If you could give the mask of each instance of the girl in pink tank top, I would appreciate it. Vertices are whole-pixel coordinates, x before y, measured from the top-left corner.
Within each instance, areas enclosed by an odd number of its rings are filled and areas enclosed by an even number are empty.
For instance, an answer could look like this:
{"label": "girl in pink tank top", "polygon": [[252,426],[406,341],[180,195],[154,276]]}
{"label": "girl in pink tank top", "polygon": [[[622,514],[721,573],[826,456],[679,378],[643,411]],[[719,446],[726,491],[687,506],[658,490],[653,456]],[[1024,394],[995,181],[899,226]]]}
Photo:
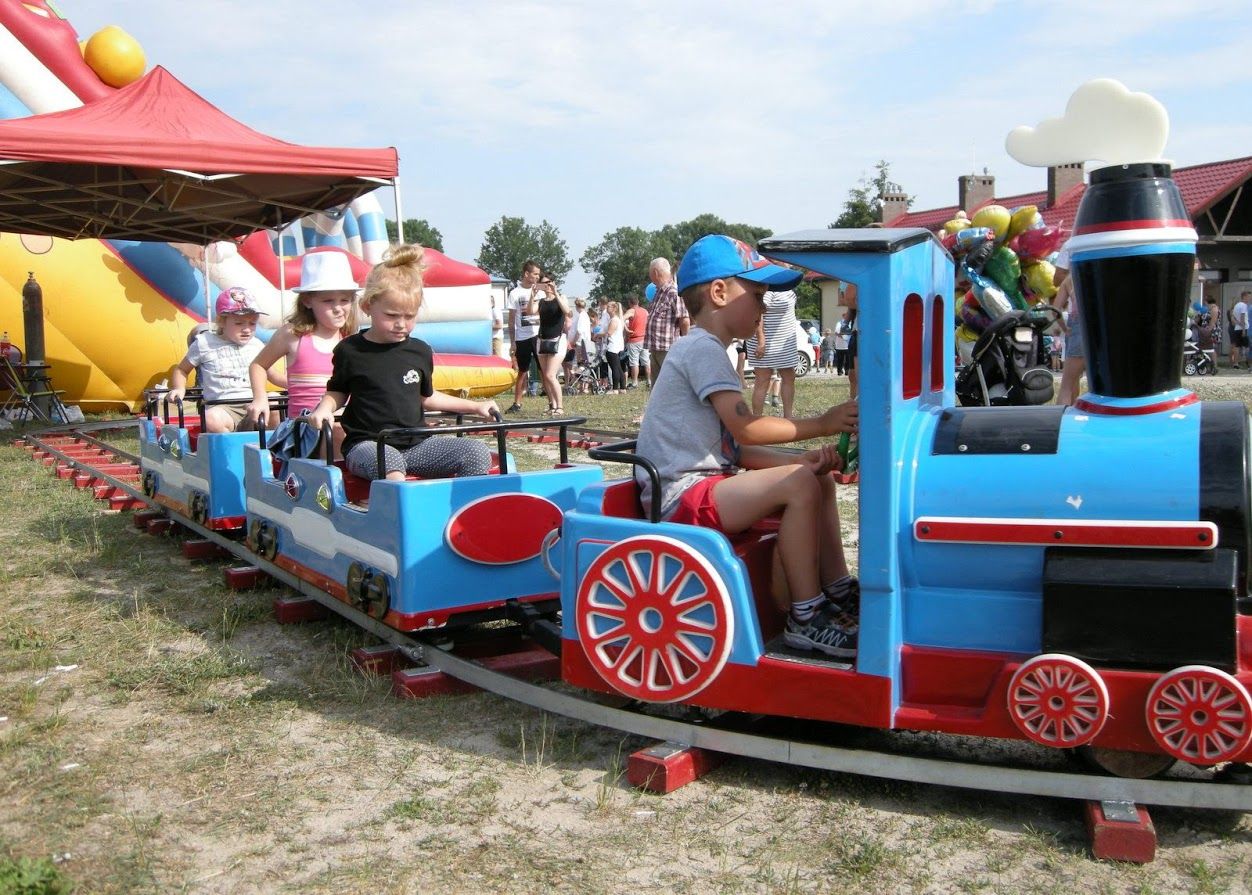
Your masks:
{"label": "girl in pink tank top", "polygon": [[286,385],[288,392],[287,417],[296,417],[306,410],[312,411],[325,393],[327,383],[333,370],[332,351],[340,340],[358,330],[354,289],[317,289],[314,281],[312,289],[301,291],[296,304],[286,323],[278,330],[250,366],[253,400],[248,413],[273,428],[267,420],[268,400],[265,393],[267,371],[281,358],[286,358],[286,377],[270,375],[271,380]]}

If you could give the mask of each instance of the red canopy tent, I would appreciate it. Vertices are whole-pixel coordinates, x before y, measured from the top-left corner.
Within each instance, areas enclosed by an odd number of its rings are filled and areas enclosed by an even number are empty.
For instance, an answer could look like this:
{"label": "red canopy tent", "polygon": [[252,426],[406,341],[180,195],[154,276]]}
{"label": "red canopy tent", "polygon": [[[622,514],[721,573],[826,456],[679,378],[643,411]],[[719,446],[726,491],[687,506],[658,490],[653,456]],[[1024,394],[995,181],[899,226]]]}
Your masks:
{"label": "red canopy tent", "polygon": [[159,66],[139,80],[105,98],[71,110],[0,122],[0,230],[74,238],[88,237],[204,243],[246,235],[261,228],[276,228],[298,217],[342,205],[380,186],[393,185],[398,172],[397,150],[302,147],[261,134],[226,115]]}

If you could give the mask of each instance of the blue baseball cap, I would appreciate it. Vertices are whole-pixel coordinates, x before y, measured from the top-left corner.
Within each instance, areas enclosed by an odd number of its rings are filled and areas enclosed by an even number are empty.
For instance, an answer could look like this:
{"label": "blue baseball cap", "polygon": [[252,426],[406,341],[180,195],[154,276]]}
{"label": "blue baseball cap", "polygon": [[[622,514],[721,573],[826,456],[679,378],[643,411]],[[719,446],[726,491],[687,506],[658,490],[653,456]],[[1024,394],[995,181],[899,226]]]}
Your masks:
{"label": "blue baseball cap", "polygon": [[689,287],[716,280],[735,277],[781,289],[790,289],[797,285],[803,277],[802,273],[769,262],[754,249],[743,242],[724,235],[708,235],[695,242],[684,255],[677,273],[677,288],[680,293]]}

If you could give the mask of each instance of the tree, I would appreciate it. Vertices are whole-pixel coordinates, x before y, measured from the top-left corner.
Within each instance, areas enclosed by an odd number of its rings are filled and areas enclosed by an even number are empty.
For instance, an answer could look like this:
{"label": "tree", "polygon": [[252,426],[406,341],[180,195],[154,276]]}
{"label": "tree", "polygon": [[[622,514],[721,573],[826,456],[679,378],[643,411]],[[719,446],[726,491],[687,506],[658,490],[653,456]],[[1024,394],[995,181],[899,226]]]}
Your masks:
{"label": "tree", "polygon": [[650,261],[657,257],[672,257],[669,243],[657,232],[635,227],[622,227],[604,236],[600,243],[590,247],[583,253],[579,263],[585,273],[593,276],[591,294],[624,298],[634,295],[642,297],[647,284]]}
{"label": "tree", "polygon": [[[828,226],[831,228],[862,228],[881,221],[882,195],[901,193],[901,187],[890,180],[889,162],[881,160],[874,165],[876,173],[872,179],[863,175],[858,186],[850,189],[843,211],[837,219]],[[908,197],[907,205],[911,206],[914,197]]]}
{"label": "tree", "polygon": [[[441,232],[424,219],[410,219],[404,220],[404,242],[411,244],[417,244],[443,252],[444,248]],[[392,243],[397,242],[397,234],[396,221],[387,218],[386,223],[388,238]]]}
{"label": "tree", "polygon": [[821,309],[821,289],[812,283],[802,282],[796,287],[797,299],[795,312],[798,319],[816,319],[821,320],[822,316]]}
{"label": "tree", "polygon": [[522,265],[528,260],[534,261],[560,285],[574,265],[569,257],[567,245],[555,227],[545,220],[535,226],[528,225],[523,218],[506,215],[486,230],[476,263],[480,267],[499,277],[515,283],[520,276]]}
{"label": "tree", "polygon": [[658,234],[667,244],[669,248],[668,256],[676,263],[693,243],[704,236],[712,234],[724,234],[740,240],[755,247],[759,240],[772,235],[773,230],[746,224],[732,224],[713,214],[706,213],[687,221],[662,227]]}

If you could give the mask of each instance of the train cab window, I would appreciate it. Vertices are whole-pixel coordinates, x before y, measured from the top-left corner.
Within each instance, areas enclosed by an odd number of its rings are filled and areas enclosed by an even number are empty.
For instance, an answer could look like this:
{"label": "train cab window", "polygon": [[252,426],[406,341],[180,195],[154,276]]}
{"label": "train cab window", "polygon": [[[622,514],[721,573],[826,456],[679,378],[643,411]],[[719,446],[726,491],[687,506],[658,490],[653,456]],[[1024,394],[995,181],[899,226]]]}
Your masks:
{"label": "train cab window", "polygon": [[944,372],[945,368],[944,345],[945,328],[947,319],[945,315],[944,301],[942,296],[935,295],[932,302],[931,318],[930,383],[930,391],[942,391],[944,387]]}
{"label": "train cab window", "polygon": [[913,293],[906,297],[903,308],[902,398],[909,399],[917,397],[921,391],[923,340],[923,304],[920,295]]}

